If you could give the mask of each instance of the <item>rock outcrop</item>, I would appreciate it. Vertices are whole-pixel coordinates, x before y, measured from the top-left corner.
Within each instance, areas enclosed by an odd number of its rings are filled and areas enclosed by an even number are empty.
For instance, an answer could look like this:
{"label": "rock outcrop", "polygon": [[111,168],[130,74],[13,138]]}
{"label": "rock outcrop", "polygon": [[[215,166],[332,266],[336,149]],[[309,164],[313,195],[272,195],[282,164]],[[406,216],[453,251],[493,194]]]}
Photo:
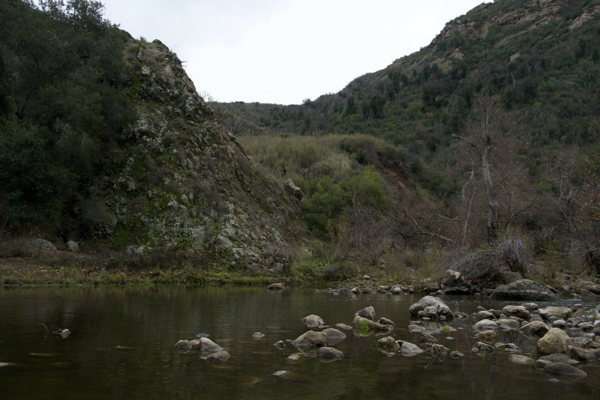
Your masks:
{"label": "rock outcrop", "polygon": [[176,54],[159,41],[144,43],[129,37],[126,44],[125,60],[133,78],[129,91],[138,111],[137,125],[122,133],[122,145],[110,160],[106,173],[90,183],[87,189],[88,196],[77,210],[80,219],[93,239],[117,241],[125,247],[132,246],[132,254],[138,254],[138,249],[144,249],[144,253],[166,249],[185,252],[186,256],[200,256],[255,273],[268,269],[284,273],[290,260],[291,250],[280,231],[298,210],[298,202],[277,183],[260,174],[235,138],[218,123],[211,109],[197,92]]}

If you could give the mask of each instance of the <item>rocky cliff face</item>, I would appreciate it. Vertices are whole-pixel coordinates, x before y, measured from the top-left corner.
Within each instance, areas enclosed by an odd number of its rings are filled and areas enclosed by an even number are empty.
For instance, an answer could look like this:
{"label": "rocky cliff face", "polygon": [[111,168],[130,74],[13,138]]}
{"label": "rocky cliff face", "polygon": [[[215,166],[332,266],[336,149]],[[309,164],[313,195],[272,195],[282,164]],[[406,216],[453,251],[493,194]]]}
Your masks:
{"label": "rocky cliff face", "polygon": [[95,180],[89,188],[89,196],[78,211],[85,226],[90,227],[87,234],[133,253],[143,253],[151,250],[172,249],[190,254],[207,256],[213,262],[260,270],[265,267],[283,270],[290,257],[291,249],[282,236],[289,222],[295,220],[298,203],[276,184],[258,173],[234,137],[215,121],[212,111],[198,94],[176,55],[160,42],[143,43],[129,37],[124,56],[134,77],[129,92],[137,107],[139,118],[136,126],[123,135],[124,146],[114,149],[106,159],[106,174]]}
{"label": "rocky cliff face", "polygon": [[[484,3],[468,12],[465,18],[459,18],[450,22],[432,42],[430,46],[434,46],[442,39],[458,35],[467,38],[478,37],[485,38],[491,30],[499,26],[509,29],[514,26],[527,24],[527,28],[507,37],[497,44],[501,45],[507,43],[521,34],[546,24],[564,18],[560,14],[561,8],[568,4],[568,0],[528,0],[522,2],[522,7],[490,10],[491,3]],[[592,18],[596,13],[600,12],[600,6],[589,6],[574,20],[568,29],[574,29],[581,26]],[[469,17],[482,12],[490,12],[480,21],[472,21]],[[495,2],[500,3],[505,0]]]}

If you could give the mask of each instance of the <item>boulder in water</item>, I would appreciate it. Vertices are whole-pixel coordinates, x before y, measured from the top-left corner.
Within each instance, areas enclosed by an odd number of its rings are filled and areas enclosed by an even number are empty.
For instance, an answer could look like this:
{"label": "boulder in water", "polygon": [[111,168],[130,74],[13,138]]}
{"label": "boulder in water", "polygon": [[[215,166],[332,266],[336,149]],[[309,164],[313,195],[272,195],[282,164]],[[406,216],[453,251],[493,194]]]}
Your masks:
{"label": "boulder in water", "polygon": [[298,348],[302,348],[325,347],[327,344],[327,336],[324,332],[307,331],[292,342],[291,341],[292,345]]}
{"label": "boulder in water", "polygon": [[435,316],[443,316],[447,319],[450,320],[454,318],[453,313],[443,300],[433,296],[425,296],[415,303],[409,307],[409,312],[413,315],[419,315],[419,313],[424,311],[427,307],[433,307],[433,309],[429,308],[427,312],[432,313],[433,310],[435,310]]}

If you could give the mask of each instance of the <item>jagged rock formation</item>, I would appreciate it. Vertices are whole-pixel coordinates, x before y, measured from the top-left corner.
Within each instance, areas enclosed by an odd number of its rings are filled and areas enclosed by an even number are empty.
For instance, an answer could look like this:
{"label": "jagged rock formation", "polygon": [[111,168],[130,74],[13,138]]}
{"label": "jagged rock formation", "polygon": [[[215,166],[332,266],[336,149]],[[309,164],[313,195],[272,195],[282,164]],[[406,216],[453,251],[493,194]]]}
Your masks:
{"label": "jagged rock formation", "polygon": [[148,43],[137,41],[129,36],[124,56],[133,76],[130,94],[137,107],[139,118],[135,127],[126,132],[125,147],[114,149],[107,173],[95,180],[89,189],[89,196],[80,209],[81,218],[91,227],[89,234],[137,254],[154,249],[171,249],[197,255],[210,256],[211,261],[227,263],[233,262],[240,267],[250,267],[255,273],[266,267],[283,271],[290,255],[290,248],[281,234],[282,226],[293,217],[295,200],[289,197],[281,187],[257,173],[249,159],[234,137],[215,121],[212,111],[198,94],[193,83],[186,74],[178,57],[159,41]]}

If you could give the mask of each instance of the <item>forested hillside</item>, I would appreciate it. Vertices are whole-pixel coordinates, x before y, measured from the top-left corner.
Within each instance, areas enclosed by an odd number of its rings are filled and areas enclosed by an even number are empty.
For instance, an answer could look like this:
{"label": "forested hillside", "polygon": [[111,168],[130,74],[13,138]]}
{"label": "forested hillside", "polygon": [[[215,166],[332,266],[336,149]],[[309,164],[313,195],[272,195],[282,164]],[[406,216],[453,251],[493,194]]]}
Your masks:
{"label": "forested hillside", "polygon": [[296,223],[297,200],[287,195],[277,183],[257,173],[241,146],[217,122],[185,72],[178,56],[160,41],[136,40],[104,19],[100,2],[84,0],[57,1],[49,0],[36,4],[23,1],[0,1],[0,250],[10,256],[10,239],[30,236],[47,238],[64,250],[66,241],[76,241],[88,251],[108,248],[117,252],[140,256],[167,251],[186,256],[188,262],[198,267],[230,267],[240,271],[262,272],[266,267],[281,272],[288,270],[292,252],[284,236]]}
{"label": "forested hillside", "polygon": [[[374,165],[386,177],[394,167],[410,185],[403,185],[385,216],[399,236],[390,242],[414,243],[436,242],[461,248],[478,248],[486,243],[493,245],[500,237],[517,236],[525,238],[534,254],[545,257],[576,256],[594,265],[599,244],[597,183],[598,171],[600,92],[598,77],[600,58],[600,0],[499,0],[492,3],[485,3],[447,24],[442,32],[420,51],[395,61],[385,69],[359,77],[338,93],[325,95],[298,105],[285,106],[253,103],[214,103],[223,120],[245,119],[259,127],[252,130],[240,128],[234,132],[240,136],[256,135],[258,129],[269,129],[274,136],[301,135],[314,137],[313,148],[319,148],[319,137],[329,134],[340,135],[366,134],[387,143],[385,151],[362,139],[363,146],[348,148],[348,140],[336,150],[353,158],[363,165]],[[296,178],[311,197],[310,205],[321,190],[319,173],[313,168],[313,177],[306,173]],[[270,148],[267,134],[252,154],[259,159]],[[241,138],[243,143],[257,139]]]}

